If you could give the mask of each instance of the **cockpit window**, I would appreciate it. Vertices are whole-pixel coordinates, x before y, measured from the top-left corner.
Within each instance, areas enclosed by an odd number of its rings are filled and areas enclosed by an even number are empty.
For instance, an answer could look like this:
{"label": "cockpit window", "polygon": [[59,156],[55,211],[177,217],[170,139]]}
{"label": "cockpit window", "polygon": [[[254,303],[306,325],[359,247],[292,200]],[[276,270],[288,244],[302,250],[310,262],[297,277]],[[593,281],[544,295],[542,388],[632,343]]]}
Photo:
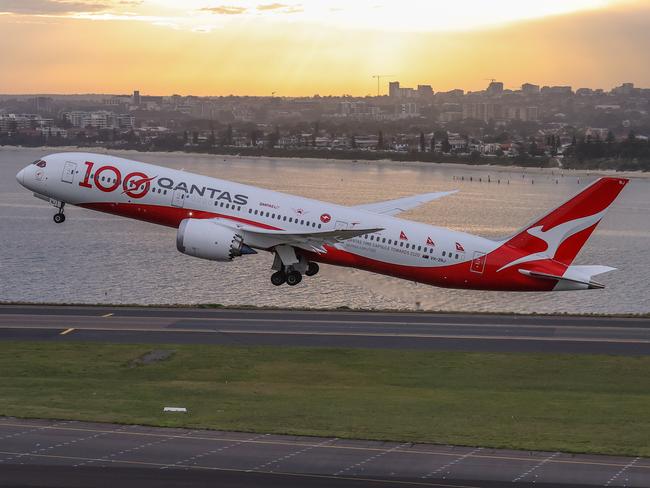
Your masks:
{"label": "cockpit window", "polygon": [[42,160],[36,160],[38,161],[34,161],[32,164],[42,168],[46,167],[46,161]]}

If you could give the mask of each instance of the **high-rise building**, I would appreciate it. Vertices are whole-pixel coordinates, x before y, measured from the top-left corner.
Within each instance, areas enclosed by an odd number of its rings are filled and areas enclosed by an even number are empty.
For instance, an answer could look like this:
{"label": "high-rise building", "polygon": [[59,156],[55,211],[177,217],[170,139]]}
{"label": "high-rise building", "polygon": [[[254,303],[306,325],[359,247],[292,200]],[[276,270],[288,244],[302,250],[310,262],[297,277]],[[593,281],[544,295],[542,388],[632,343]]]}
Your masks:
{"label": "high-rise building", "polygon": [[502,82],[492,81],[489,85],[486,90],[487,95],[498,95],[502,93],[503,93],[504,86]]}
{"label": "high-rise building", "polygon": [[573,93],[571,86],[545,86],[541,88],[541,93],[544,95],[572,95]]}
{"label": "high-rise building", "polygon": [[420,98],[423,98],[432,97],[434,93],[432,88],[431,85],[418,85],[417,89],[417,93]]}
{"label": "high-rise building", "polygon": [[137,106],[139,106],[141,103],[141,99],[139,90],[135,90],[133,93],[133,104]]}
{"label": "high-rise building", "polygon": [[532,95],[539,94],[540,90],[540,86],[538,85],[533,84],[529,83],[525,83],[521,85],[521,90],[524,95]]}
{"label": "high-rise building", "polygon": [[394,98],[400,97],[399,96],[400,86],[400,82],[398,81],[392,81],[394,82],[389,82],[389,97]]}

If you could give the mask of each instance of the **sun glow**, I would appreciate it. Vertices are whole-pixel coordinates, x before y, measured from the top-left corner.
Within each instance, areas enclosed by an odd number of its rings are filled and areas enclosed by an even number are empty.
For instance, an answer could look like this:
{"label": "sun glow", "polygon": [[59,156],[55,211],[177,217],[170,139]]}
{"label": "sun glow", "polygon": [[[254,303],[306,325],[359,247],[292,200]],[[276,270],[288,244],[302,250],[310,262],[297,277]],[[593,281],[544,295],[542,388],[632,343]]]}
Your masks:
{"label": "sun glow", "polygon": [[4,41],[0,65],[0,93],[128,92],[136,87],[147,93],[187,93],[199,95],[255,95],[372,94],[378,91],[374,74],[389,73],[408,87],[427,82],[438,92],[454,88],[483,89],[487,78],[497,78],[512,87],[526,81],[542,84],[579,84],[592,87],[611,86],[626,81],[650,84],[650,73],[642,62],[650,45],[650,9],[645,0],[403,0],[399,2],[384,0],[183,0],[79,0],[72,2],[41,0],[0,2],[0,24]]}
{"label": "sun glow", "polygon": [[445,0],[403,0],[399,2],[371,0],[289,0],[278,2],[267,0],[248,0],[233,2],[211,2],[204,0],[185,0],[180,7],[179,2],[170,0],[149,0],[141,3],[117,2],[107,10],[77,13],[77,17],[105,20],[121,18],[125,19],[164,22],[171,26],[197,31],[204,31],[219,28],[228,23],[239,20],[321,24],[326,26],[409,32],[458,31],[498,25],[517,21],[604,7],[614,3],[621,3],[621,0],[527,0],[459,0],[452,2]]}

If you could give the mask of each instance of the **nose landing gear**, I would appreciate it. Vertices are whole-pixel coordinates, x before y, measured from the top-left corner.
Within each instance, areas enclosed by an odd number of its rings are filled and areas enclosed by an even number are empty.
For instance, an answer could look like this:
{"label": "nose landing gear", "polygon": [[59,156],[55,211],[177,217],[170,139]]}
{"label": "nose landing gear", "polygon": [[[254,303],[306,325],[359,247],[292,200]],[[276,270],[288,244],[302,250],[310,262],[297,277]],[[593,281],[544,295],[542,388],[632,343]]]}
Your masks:
{"label": "nose landing gear", "polygon": [[53,216],[53,221],[58,224],[63,223],[65,220],[65,215],[63,212],[65,204],[64,202],[61,202],[59,207],[58,205],[59,212]]}

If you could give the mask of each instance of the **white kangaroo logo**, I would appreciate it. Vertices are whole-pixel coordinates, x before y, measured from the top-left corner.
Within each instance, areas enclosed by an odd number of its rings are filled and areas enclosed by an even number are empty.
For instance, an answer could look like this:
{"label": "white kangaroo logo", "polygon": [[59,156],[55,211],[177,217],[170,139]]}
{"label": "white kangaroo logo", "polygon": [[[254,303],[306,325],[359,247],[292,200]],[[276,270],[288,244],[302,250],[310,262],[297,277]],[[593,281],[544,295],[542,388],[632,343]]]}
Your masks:
{"label": "white kangaroo logo", "polygon": [[566,222],[556,226],[546,231],[542,230],[543,226],[539,226],[530,228],[526,231],[531,235],[540,239],[546,243],[547,247],[544,251],[531,254],[517,259],[501,267],[498,272],[521,263],[533,261],[553,258],[561,244],[568,238],[583,230],[584,230],[599,222],[605,214],[607,209],[603,209],[600,213]]}

